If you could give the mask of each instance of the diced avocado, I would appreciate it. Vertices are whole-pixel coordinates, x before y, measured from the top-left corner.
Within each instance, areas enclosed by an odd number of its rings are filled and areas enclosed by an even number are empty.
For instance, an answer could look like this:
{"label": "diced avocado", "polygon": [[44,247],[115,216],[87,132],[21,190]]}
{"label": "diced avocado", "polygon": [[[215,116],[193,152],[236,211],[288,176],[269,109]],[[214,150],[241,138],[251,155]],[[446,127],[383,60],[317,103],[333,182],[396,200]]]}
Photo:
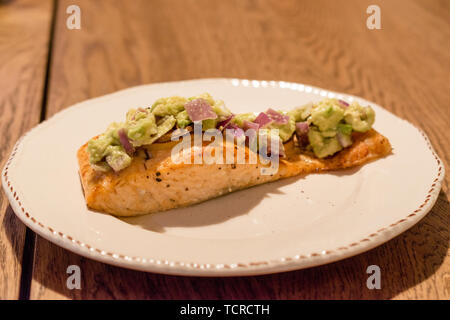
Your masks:
{"label": "diced avocado", "polygon": [[[230,110],[225,106],[223,101],[221,100],[214,100],[212,96],[208,93],[204,93],[199,95],[188,98],[188,102],[189,101],[197,99],[201,99],[206,100],[218,117],[217,119],[208,119],[203,121],[202,124],[203,131],[206,130],[215,128],[215,126],[218,122],[223,120],[227,118],[232,114]],[[216,120],[214,121],[209,121],[211,120]]]}
{"label": "diced avocado", "polygon": [[198,95],[188,98],[186,102],[189,101],[191,101],[197,99],[202,99],[206,100],[212,107],[215,103],[215,101],[212,96],[208,93],[205,93]]}
{"label": "diced avocado", "polygon": [[232,114],[230,110],[227,108],[222,100],[216,100],[214,104],[212,106],[213,111],[217,114],[220,120],[226,119],[227,118]]}
{"label": "diced avocado", "polygon": [[365,107],[360,106],[357,102],[353,102],[345,111],[344,118],[345,116],[345,122],[351,125],[354,130],[360,132],[365,132],[370,130],[375,120],[375,113],[373,109],[369,106]]}
{"label": "diced avocado", "polygon": [[346,147],[350,146],[352,144],[352,140],[350,135],[346,135],[341,133],[342,132],[337,132],[337,134],[336,136],[341,146],[345,148]]}
{"label": "diced avocado", "polygon": [[101,161],[107,154],[107,150],[108,146],[113,145],[118,145],[119,141],[117,131],[121,124],[117,123],[112,123],[103,134],[102,134],[95,139],[91,139],[88,143],[87,150],[90,156],[90,163],[95,163]]}
{"label": "diced avocado", "polygon": [[343,148],[350,146],[352,143],[351,135],[352,131],[352,126],[348,124],[340,123],[337,128],[337,138],[342,147],[345,147]]}
{"label": "diced avocado", "polygon": [[150,112],[146,117],[140,118],[136,121],[130,121],[127,123],[128,127],[127,133],[129,138],[130,138],[133,145],[136,146],[142,145],[149,137],[157,133],[157,127],[154,115]]}
{"label": "diced avocado", "polygon": [[318,127],[320,131],[326,131],[331,129],[335,129],[340,121],[344,118],[344,110],[340,107],[338,103],[331,99],[326,99],[318,103],[318,105],[314,107],[311,111],[311,119],[312,123]]}
{"label": "diced avocado", "polygon": [[141,119],[147,117],[149,112],[151,112],[147,109],[141,109],[137,110],[135,109],[131,109],[127,112],[126,116],[126,120],[127,122],[136,121]]}
{"label": "diced avocado", "polygon": [[243,127],[243,122],[246,121],[251,121],[255,120],[256,116],[254,113],[243,113],[235,116],[231,121],[233,123],[234,123],[240,127]]}
{"label": "diced avocado", "polygon": [[310,128],[309,132],[308,133],[308,138],[311,145],[314,146],[314,145],[321,146],[323,143],[323,138],[319,131],[315,128]]}
{"label": "diced avocado", "polygon": [[282,142],[285,142],[290,139],[295,131],[295,119],[294,117],[289,115],[289,120],[287,124],[277,124],[273,123],[269,125],[270,130],[271,129],[278,129],[279,131],[279,137],[281,138]]}
{"label": "diced avocado", "polygon": [[207,119],[202,121],[202,131],[205,131],[211,129],[215,129],[218,121],[216,120],[218,119]]}
{"label": "diced avocado", "polygon": [[163,116],[171,115],[176,116],[180,112],[184,110],[184,106],[188,101],[188,99],[182,97],[176,96],[172,96],[174,97],[160,98],[154,103],[151,108],[151,112],[156,116],[165,117]]}
{"label": "diced avocado", "polygon": [[107,152],[106,161],[111,168],[116,172],[121,170],[125,168],[130,165],[132,159],[121,146],[111,146],[111,145],[107,147]]}
{"label": "diced avocado", "polygon": [[190,119],[186,110],[183,111],[177,114],[176,119],[178,127],[183,128],[184,128],[193,122]]}
{"label": "diced avocado", "polygon": [[112,138],[109,136],[102,135],[95,139],[91,139],[88,143],[87,147],[87,151],[90,155],[89,159],[91,163],[94,163],[99,162],[104,158],[106,149],[112,142]]}
{"label": "diced avocado", "polygon": [[321,132],[322,136],[325,137],[332,137],[336,136],[336,130],[329,130]]}
{"label": "diced avocado", "polygon": [[306,120],[311,114],[311,112],[313,105],[312,103],[309,103],[302,106],[296,108],[286,113],[296,121],[294,122],[301,122]]}
{"label": "diced avocado", "polygon": [[321,133],[317,128],[311,128],[308,133],[308,137],[312,148],[314,153],[317,157],[322,158],[332,155],[342,149],[342,147],[338,141],[337,137],[324,137]]}
{"label": "diced avocado", "polygon": [[156,134],[148,138],[147,140],[143,141],[141,145],[146,145],[151,144],[154,142],[169,131],[175,126],[176,120],[174,116],[167,116],[160,121],[162,122],[158,124],[157,130]]}
{"label": "diced avocado", "polygon": [[346,135],[351,135],[352,131],[352,126],[348,124],[340,123],[339,123],[337,127],[337,130],[343,134]]}
{"label": "diced avocado", "polygon": [[[213,99],[207,92],[194,97],[186,98],[176,96],[159,99],[149,108],[130,109],[127,113],[125,123],[112,123],[103,134],[89,141],[87,146],[90,162],[95,170],[107,171],[111,168],[116,171],[121,170],[130,164],[133,155],[125,152],[123,144],[137,147],[153,143],[173,128],[176,123],[178,127],[183,128],[192,123],[184,106],[189,101],[201,98],[207,101],[218,116],[217,119],[209,119],[202,122],[203,130],[216,128],[218,122],[228,118],[232,113],[224,105],[222,101]],[[312,103],[298,107],[288,112],[279,111],[284,115],[290,116],[287,124],[279,124],[283,119],[270,123],[265,130],[271,135],[276,133],[282,142],[288,141],[296,130],[296,122],[307,122],[309,126],[308,138],[309,144],[307,148],[312,149],[316,156],[320,158],[327,157],[352,144],[351,135],[353,130],[361,132],[369,130],[375,121],[375,113],[371,107],[363,107],[355,102],[348,106],[335,99],[326,99],[314,105]],[[240,128],[244,128],[244,121],[254,121],[257,115],[253,113],[236,114],[231,121]],[[124,140],[123,134],[120,139],[118,132],[122,129],[126,131],[128,142]]]}

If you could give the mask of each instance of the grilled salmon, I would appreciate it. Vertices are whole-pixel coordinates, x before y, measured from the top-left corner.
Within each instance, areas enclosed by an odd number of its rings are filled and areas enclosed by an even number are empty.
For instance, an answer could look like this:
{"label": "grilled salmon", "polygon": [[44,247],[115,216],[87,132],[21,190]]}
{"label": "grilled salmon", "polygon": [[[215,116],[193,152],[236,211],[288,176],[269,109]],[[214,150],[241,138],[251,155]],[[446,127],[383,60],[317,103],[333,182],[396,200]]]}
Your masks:
{"label": "grilled salmon", "polygon": [[[236,164],[189,164],[174,162],[171,156],[175,142],[156,143],[141,147],[128,167],[118,172],[111,171],[105,172],[97,171],[90,165],[87,144],[83,145],[77,152],[79,171],[87,205],[91,209],[112,214],[116,216],[132,216],[152,213],[195,204],[235,191],[293,176],[331,170],[343,169],[358,166],[387,155],[391,152],[391,146],[387,138],[372,129],[364,133],[352,132],[353,144],[330,157],[320,159],[300,149],[292,139],[284,144],[285,156],[280,158],[278,170],[272,174],[261,174],[261,168],[268,165],[258,159],[256,163]],[[249,159],[251,151],[245,146],[232,146],[236,154],[240,151],[244,152],[246,159]],[[192,154],[208,151],[209,145],[204,143],[200,150],[192,145]],[[224,141],[225,148],[228,142]]]}

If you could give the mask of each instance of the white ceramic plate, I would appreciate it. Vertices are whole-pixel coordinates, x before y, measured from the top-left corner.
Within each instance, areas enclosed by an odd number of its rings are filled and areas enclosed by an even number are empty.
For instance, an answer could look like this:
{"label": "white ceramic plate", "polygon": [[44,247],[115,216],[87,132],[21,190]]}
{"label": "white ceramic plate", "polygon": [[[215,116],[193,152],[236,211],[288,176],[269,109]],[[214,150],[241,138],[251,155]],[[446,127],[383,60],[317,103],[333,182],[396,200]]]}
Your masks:
{"label": "white ceramic plate", "polygon": [[190,96],[206,92],[224,101],[233,112],[260,111],[270,107],[289,108],[326,97],[337,97],[349,100],[356,99],[364,104],[370,103],[358,98],[296,83],[226,79],[205,79],[140,86],[80,103],[59,113],[27,133],[16,145],[2,173],[2,183],[15,213],[29,227],[44,238],[78,254],[107,263],[133,269],[170,274],[205,276],[251,275],[278,272],[320,265],[358,254],[381,244],[413,226],[428,212],[436,201],[444,174],[444,168],[425,135],[413,126],[371,102],[377,117],[375,128],[389,139],[393,147],[393,154],[356,169],[297,177],[244,190],[194,206],[135,218],[119,219],[109,215],[91,211],[86,208],[78,174],[76,150],[93,136],[103,131],[110,122],[122,119],[129,108],[149,105],[159,97],[174,95]]}

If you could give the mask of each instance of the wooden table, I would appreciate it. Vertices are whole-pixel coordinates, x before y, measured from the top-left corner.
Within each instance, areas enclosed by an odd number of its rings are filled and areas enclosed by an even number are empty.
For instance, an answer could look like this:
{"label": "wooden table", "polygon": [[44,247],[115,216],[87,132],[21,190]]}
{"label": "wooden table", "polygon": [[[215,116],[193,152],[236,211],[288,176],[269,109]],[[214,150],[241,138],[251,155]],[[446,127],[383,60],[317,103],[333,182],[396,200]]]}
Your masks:
{"label": "wooden table", "polygon": [[[19,136],[42,120],[77,102],[138,84],[197,78],[222,77],[294,81],[361,96],[381,105],[425,130],[448,169],[450,161],[449,105],[450,101],[450,1],[401,1],[362,0],[349,1],[183,0],[125,1],[101,0],[91,1],[11,0],[0,2],[0,132],[2,139],[0,146],[1,167]],[[196,298],[326,299],[450,299],[449,216],[449,180],[448,174],[436,204],[424,219],[408,231],[374,250],[336,263],[309,269],[265,276],[236,278],[201,278],[166,276],[133,271],[110,266],[81,257],[54,245],[31,232],[15,216],[2,192],[0,199],[0,299],[84,299],[113,298],[184,299]],[[72,264],[80,265],[82,272],[82,290],[67,290],[66,285],[66,267]],[[366,267],[372,264],[378,264],[382,271],[382,290],[366,289]],[[381,30],[368,30],[366,9],[372,3],[381,7]],[[81,30],[68,30],[66,7],[76,3],[81,9]]]}

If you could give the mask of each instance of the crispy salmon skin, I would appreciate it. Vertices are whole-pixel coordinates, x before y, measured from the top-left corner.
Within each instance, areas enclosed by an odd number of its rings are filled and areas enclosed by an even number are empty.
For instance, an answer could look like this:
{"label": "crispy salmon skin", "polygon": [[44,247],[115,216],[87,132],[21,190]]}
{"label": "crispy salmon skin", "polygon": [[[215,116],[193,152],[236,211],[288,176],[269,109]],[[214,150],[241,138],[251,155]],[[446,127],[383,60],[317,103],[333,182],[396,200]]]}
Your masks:
{"label": "crispy salmon skin", "polygon": [[[343,169],[361,165],[391,153],[391,146],[387,138],[372,129],[364,133],[353,133],[354,144],[329,158],[321,159],[302,152],[294,143],[292,139],[284,145],[286,156],[280,159],[278,171],[268,175],[261,174],[261,168],[265,166],[259,160],[255,164],[193,164],[175,163],[171,157],[171,151],[175,142],[157,143],[143,147],[133,160],[130,166],[119,172],[102,172],[94,170],[89,162],[89,155],[86,149],[86,143],[78,150],[77,155],[81,180],[87,206],[91,209],[112,214],[116,216],[132,216],[152,213],[195,204],[210,199],[238,190],[277,180],[302,174],[331,170]],[[245,146],[245,156],[248,160],[250,150]],[[209,145],[203,145],[203,153]],[[234,145],[233,150],[237,150]]]}

